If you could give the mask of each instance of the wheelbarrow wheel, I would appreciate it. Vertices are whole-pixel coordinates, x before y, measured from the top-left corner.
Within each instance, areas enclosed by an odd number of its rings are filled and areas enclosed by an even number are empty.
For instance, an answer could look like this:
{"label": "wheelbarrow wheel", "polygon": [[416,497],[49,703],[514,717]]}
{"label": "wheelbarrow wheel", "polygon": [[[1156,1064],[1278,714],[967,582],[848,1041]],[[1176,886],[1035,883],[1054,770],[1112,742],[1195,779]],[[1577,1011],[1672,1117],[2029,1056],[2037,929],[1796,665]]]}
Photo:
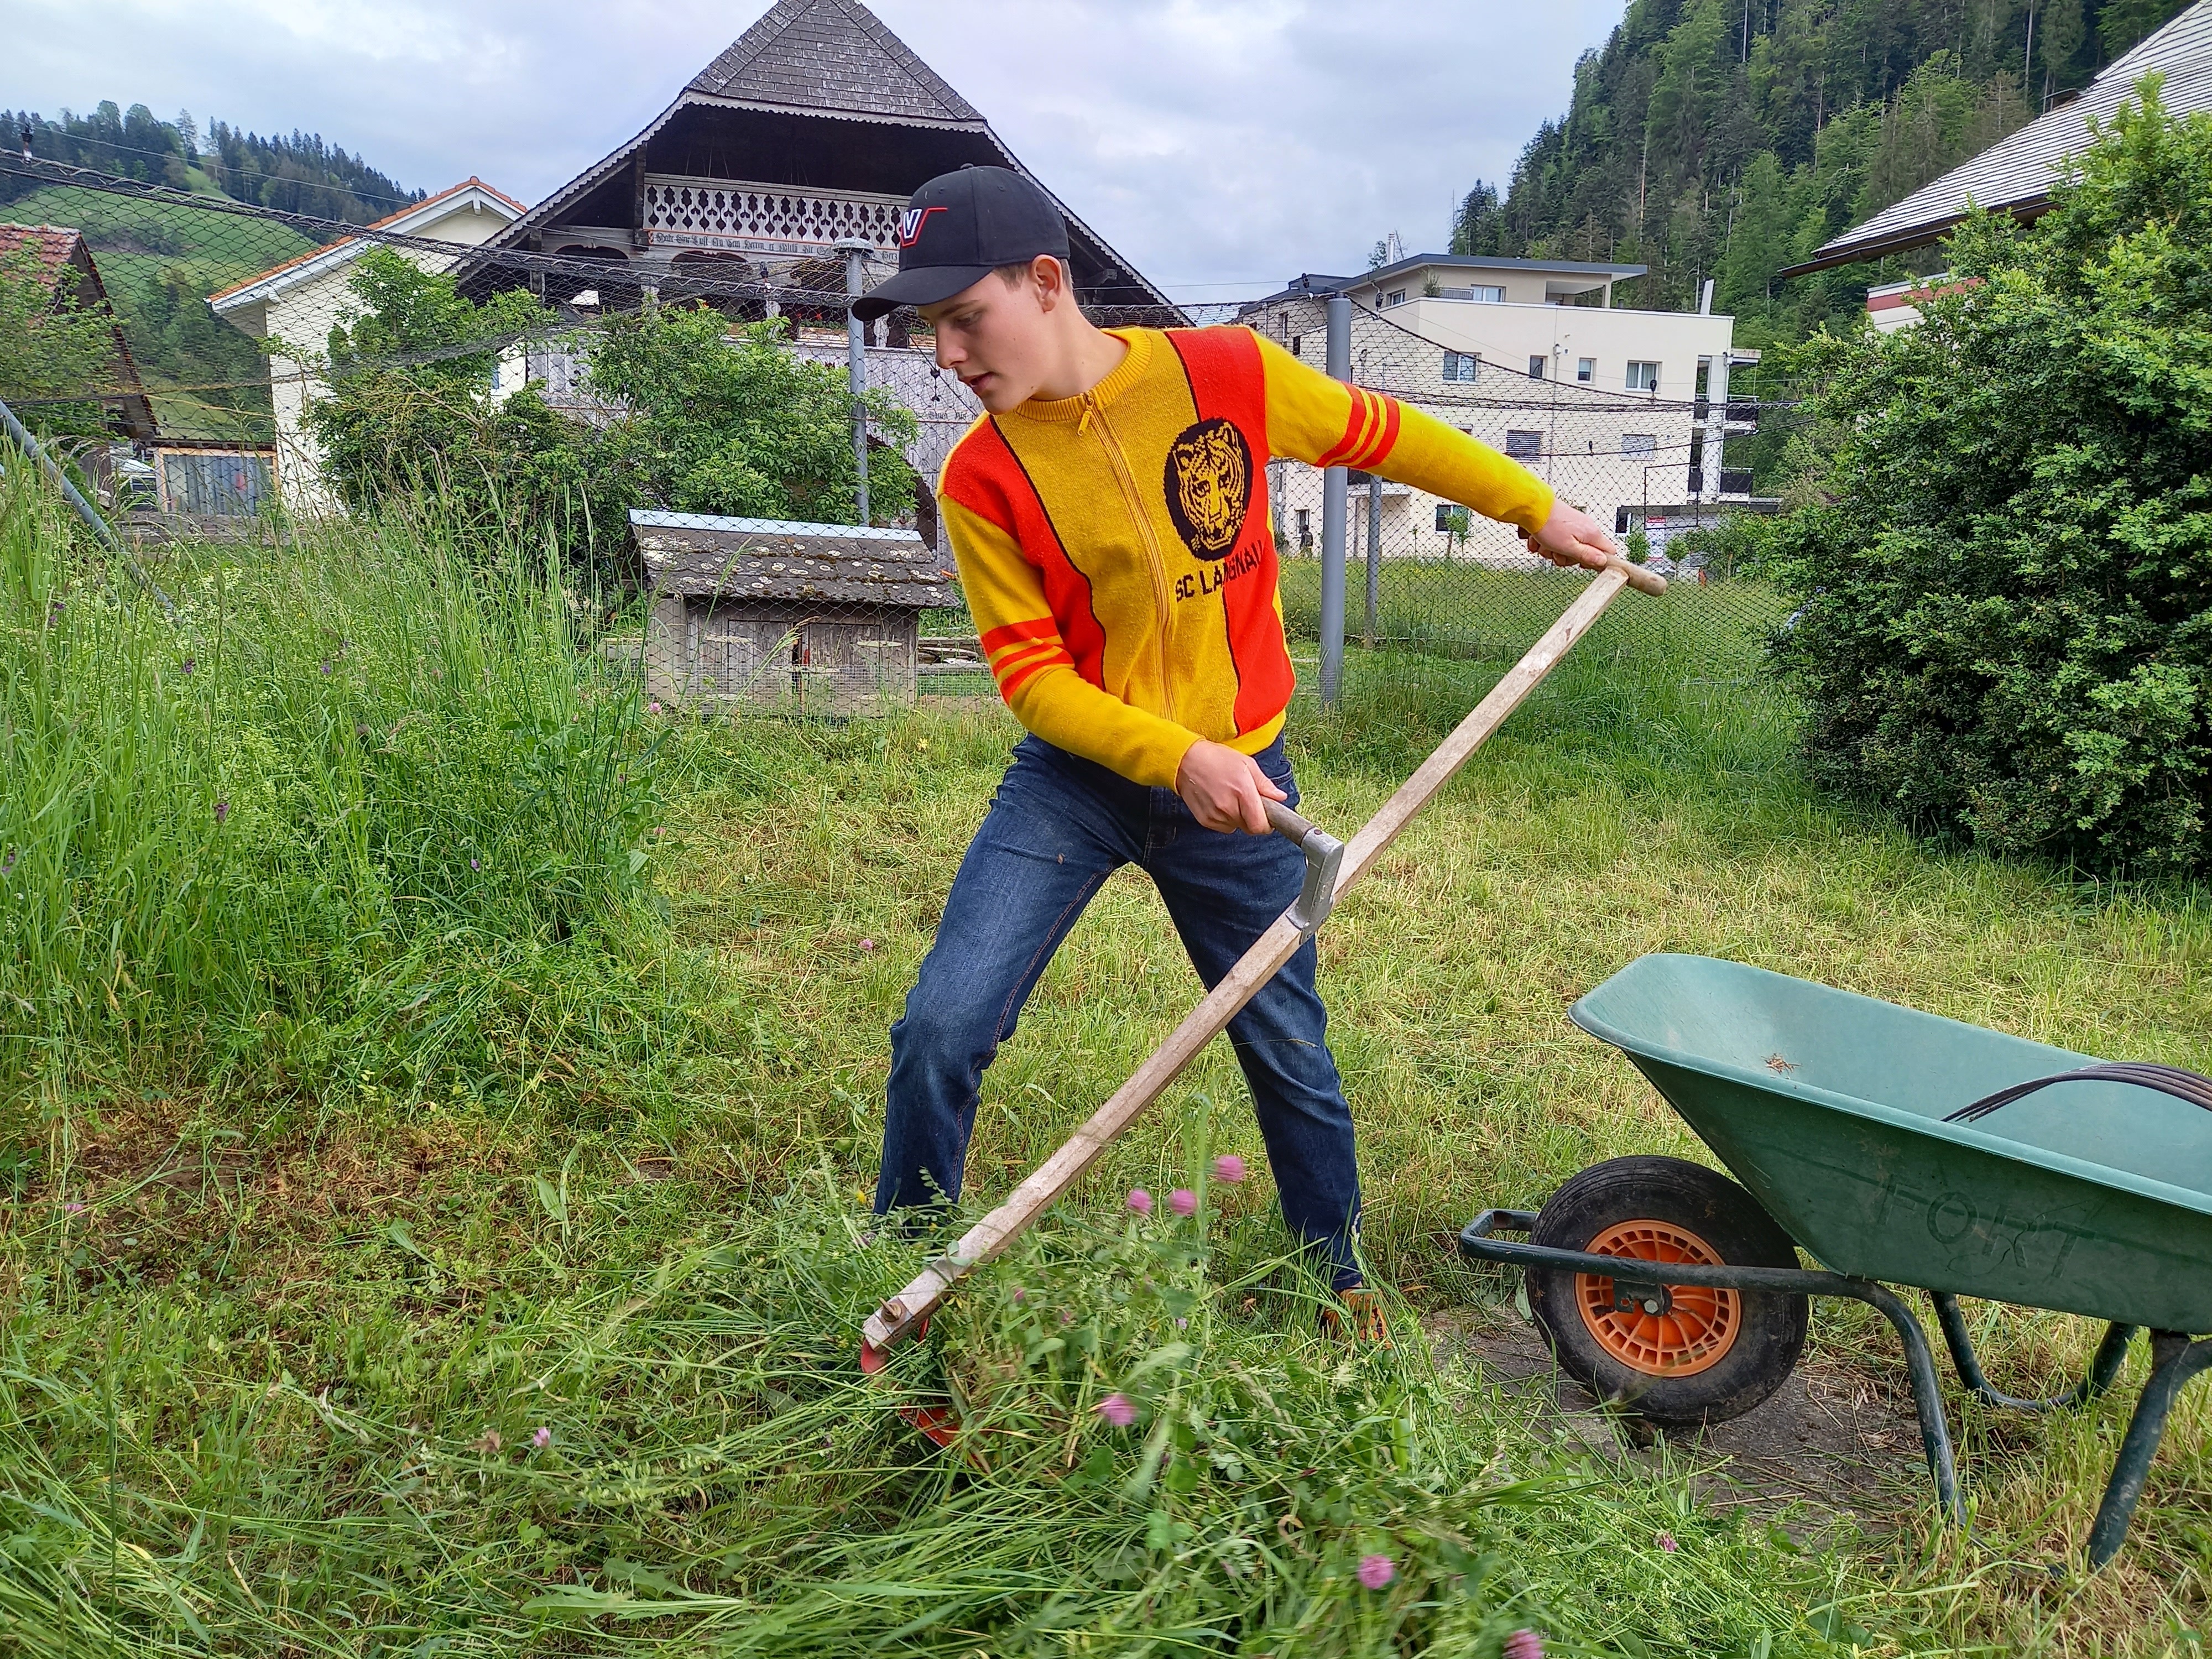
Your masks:
{"label": "wheelbarrow wheel", "polygon": [[[1684,1285],[1633,1296],[1608,1277],[1530,1267],[1526,1275],[1529,1305],[1562,1368],[1598,1395],[1661,1427],[1688,1427],[1735,1418],[1765,1401],[1790,1375],[1806,1340],[1808,1303],[1803,1295]],[[1671,1158],[1634,1156],[1597,1164],[1572,1177],[1546,1203],[1531,1233],[1532,1243],[1550,1248],[1664,1262],[1794,1268],[1800,1265],[1794,1243],[1746,1189],[1713,1170]]]}

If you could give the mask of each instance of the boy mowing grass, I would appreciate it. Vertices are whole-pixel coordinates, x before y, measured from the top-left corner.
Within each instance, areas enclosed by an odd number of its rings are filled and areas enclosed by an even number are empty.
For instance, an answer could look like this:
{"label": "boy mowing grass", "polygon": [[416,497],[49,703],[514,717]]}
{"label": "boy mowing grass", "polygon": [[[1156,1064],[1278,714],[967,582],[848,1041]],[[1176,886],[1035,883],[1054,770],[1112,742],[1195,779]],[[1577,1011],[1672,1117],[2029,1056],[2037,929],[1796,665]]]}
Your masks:
{"label": "boy mowing grass", "polygon": [[[1200,980],[1214,986],[1299,893],[1303,855],[1269,831],[1262,802],[1298,799],[1280,736],[1294,682],[1277,587],[1277,555],[1261,480],[1270,457],[1367,469],[1516,525],[1532,550],[1561,565],[1602,566],[1612,548],[1598,526],[1520,465],[1411,407],[1323,376],[1244,328],[1099,330],[1074,302],[1064,219],[1040,187],[1007,169],[970,167],[932,180],[914,195],[902,222],[900,273],[853,306],[864,321],[911,304],[935,330],[937,362],[975,392],[986,410],[947,459],[938,497],[983,649],[1003,696],[1027,731],[957,874],[933,945],[895,1025],[877,1212],[958,1197],[982,1075],[1060,944],[1113,871],[1133,862],[1152,877]],[[1252,1094],[1286,1224],[1326,1264],[1356,1331],[1381,1335],[1379,1309],[1364,1293],[1355,1240],[1360,1206],[1352,1120],[1331,1056],[1310,939],[1228,1027]]]}

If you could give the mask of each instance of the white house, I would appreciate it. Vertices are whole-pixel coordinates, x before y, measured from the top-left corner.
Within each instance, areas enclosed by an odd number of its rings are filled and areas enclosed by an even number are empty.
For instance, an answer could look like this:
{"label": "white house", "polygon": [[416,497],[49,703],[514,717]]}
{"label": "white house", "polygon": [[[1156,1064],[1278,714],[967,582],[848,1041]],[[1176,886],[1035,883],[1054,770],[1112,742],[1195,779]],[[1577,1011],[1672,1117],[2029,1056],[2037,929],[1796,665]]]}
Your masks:
{"label": "white house", "polygon": [[[1303,275],[1276,294],[1243,307],[1240,319],[1317,368],[1326,367],[1326,303],[1339,292],[1352,302],[1350,379],[1394,395],[1529,465],[1561,495],[1619,529],[1676,503],[1746,499],[1751,481],[1717,465],[1723,436],[1753,429],[1756,409],[1728,395],[1729,369],[1758,362],[1759,353],[1732,347],[1732,317],[1612,306],[1614,284],[1645,274],[1642,266],[1426,253],[1353,278]],[[1378,523],[1383,555],[1441,556],[1461,550],[1488,562],[1516,562],[1525,556],[1510,531],[1467,518],[1442,499],[1386,483]],[[1286,544],[1302,550],[1319,534],[1320,476],[1310,468],[1275,468],[1276,512]],[[1352,494],[1353,556],[1365,545],[1364,489]]]}
{"label": "white house", "polygon": [[[374,242],[349,236],[211,295],[207,302],[217,315],[253,338],[281,342],[302,349],[321,350],[331,329],[356,303],[347,286],[353,264]],[[322,483],[317,451],[301,418],[307,401],[326,390],[307,368],[278,352],[269,358],[282,491],[286,506],[295,511],[327,511],[333,503]],[[483,243],[527,210],[524,205],[472,178],[375,222],[370,228],[468,246]],[[445,270],[454,261],[424,251],[402,247],[400,253],[427,269]]]}

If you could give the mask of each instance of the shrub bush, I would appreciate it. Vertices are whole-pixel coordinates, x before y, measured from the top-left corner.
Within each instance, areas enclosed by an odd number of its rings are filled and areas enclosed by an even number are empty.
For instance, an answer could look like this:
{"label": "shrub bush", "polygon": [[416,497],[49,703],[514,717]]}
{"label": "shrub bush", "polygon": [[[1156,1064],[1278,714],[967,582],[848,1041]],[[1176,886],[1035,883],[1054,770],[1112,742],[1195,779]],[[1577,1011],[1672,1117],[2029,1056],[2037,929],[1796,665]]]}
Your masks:
{"label": "shrub bush", "polygon": [[2203,870],[2211,796],[2212,475],[2203,465],[2212,420],[2212,116],[2168,117],[2151,78],[2055,189],[2055,209],[2030,228],[1978,218],[1952,239],[1953,274],[1917,329],[1850,340],[1816,337],[1798,363],[1834,446],[1804,505],[1780,529],[1775,573],[1801,607],[1776,640],[1778,661],[1810,702],[1807,752],[1819,778],[1883,802],[1914,827],[2008,854],[2035,854],[2145,874]]}

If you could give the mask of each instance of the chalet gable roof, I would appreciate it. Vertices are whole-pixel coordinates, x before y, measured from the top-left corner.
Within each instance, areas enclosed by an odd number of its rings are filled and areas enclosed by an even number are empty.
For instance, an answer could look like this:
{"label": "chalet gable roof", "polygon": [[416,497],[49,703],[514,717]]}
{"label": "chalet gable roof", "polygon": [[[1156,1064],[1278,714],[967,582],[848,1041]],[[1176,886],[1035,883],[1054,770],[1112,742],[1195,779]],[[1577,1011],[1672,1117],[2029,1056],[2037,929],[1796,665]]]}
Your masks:
{"label": "chalet gable roof", "polygon": [[2078,98],[2052,108],[1990,148],[1816,249],[1808,259],[1778,273],[1786,278],[1925,246],[1952,230],[1975,207],[2030,219],[2050,207],[2051,185],[2065,161],[2088,147],[2090,118],[2109,124],[2120,106],[2136,98],[2137,82],[2153,70],[2163,76],[2161,96],[2170,114],[2183,115],[2212,108],[2212,0],[2199,0],[2097,74]]}
{"label": "chalet gable roof", "polygon": [[781,0],[687,85],[687,91],[732,102],[883,118],[981,125],[981,114],[863,6],[852,0]]}
{"label": "chalet gable roof", "polygon": [[[568,216],[588,200],[605,203],[623,173],[643,173],[645,155],[656,142],[706,111],[750,112],[744,118],[809,118],[828,124],[854,122],[961,135],[962,160],[1003,166],[1039,183],[971,105],[933,70],[859,0],[778,0],[759,20],[686,85],[636,136],[562,185],[490,240],[492,248],[534,246],[532,239],[571,222]],[[1167,297],[1054,196],[1069,224],[1079,289],[1086,280],[1118,296],[1109,302],[1172,307]],[[833,189],[839,181],[817,173],[792,178],[774,171],[759,183],[803,189],[809,184]],[[638,228],[637,217],[590,221],[599,228]],[[897,186],[902,195],[923,182],[926,172]]]}

